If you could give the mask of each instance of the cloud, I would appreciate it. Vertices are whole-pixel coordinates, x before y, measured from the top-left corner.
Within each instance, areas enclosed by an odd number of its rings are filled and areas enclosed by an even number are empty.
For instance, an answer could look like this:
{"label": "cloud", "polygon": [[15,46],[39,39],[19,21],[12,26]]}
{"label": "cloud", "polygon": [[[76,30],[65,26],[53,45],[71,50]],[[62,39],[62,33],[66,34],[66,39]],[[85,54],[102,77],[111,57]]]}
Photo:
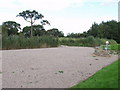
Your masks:
{"label": "cloud", "polygon": [[114,2],[118,2],[120,0],[83,0],[83,2],[111,2],[109,3]]}
{"label": "cloud", "polygon": [[43,10],[47,10],[51,11],[56,10],[60,10],[70,7],[80,7],[86,3],[87,2],[94,2],[107,3],[111,3],[115,2],[115,3],[119,1],[117,0],[2,0],[0,3],[0,7],[3,8],[19,9],[23,8],[26,9],[30,9]]}
{"label": "cloud", "polygon": [[47,10],[61,10],[71,6],[72,5],[78,5],[83,2],[82,1],[82,0],[2,0],[0,3],[1,8],[13,8],[14,9],[19,8],[32,9]]}
{"label": "cloud", "polygon": [[[87,3],[91,2],[90,4],[93,5],[95,4],[91,4],[93,1],[93,3],[95,2],[104,3],[105,6],[105,3],[116,3],[119,1],[117,0],[1,0],[0,5],[1,9],[0,7],[1,15],[0,13],[1,20],[0,18],[0,23],[8,20],[15,21],[21,24],[22,26],[23,27],[29,25],[27,26],[31,25],[23,20],[25,19],[19,17],[18,19],[16,16],[19,12],[20,12],[24,10],[29,9],[33,10],[34,9],[39,12],[40,11],[44,16],[45,14],[45,19],[47,19],[51,24],[51,26],[44,26],[49,29],[50,28],[58,28],[58,29],[63,31],[65,34],[73,32],[80,32],[87,31],[91,26],[94,21],[96,21],[98,23],[102,21],[112,20],[110,19],[115,18],[117,17],[115,17],[109,16],[105,14],[103,14],[105,15],[100,17],[88,16],[87,19],[85,13],[83,13],[85,15],[82,17],[75,14],[82,13],[82,12],[80,11],[71,15],[71,16],[64,11],[67,10],[70,8],[81,9],[75,7],[81,7]],[[66,13],[69,16],[64,16],[64,13],[62,16],[62,12]],[[37,25],[40,22],[36,22]],[[56,11],[58,12],[56,15]]]}

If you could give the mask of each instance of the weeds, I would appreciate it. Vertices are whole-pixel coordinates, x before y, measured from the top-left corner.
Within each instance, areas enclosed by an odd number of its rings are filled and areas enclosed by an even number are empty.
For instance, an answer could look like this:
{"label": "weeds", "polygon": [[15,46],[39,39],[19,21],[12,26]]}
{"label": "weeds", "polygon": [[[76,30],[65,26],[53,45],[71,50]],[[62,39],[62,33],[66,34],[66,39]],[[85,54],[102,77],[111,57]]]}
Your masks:
{"label": "weeds", "polygon": [[54,47],[58,46],[58,39],[54,37],[50,36],[46,36],[36,37],[32,37],[28,38],[17,36],[9,36],[5,37],[2,37],[2,49],[21,49],[36,48],[41,48]]}
{"label": "weeds", "polygon": [[64,71],[59,71],[59,73],[64,73]]}
{"label": "weeds", "polygon": [[82,38],[59,38],[59,44],[62,45],[75,46],[82,46],[93,47],[103,45],[105,45],[105,42],[108,41],[111,43],[109,44],[116,44],[117,42],[113,40],[104,39],[96,38],[92,37],[94,36],[88,36],[90,37]]}

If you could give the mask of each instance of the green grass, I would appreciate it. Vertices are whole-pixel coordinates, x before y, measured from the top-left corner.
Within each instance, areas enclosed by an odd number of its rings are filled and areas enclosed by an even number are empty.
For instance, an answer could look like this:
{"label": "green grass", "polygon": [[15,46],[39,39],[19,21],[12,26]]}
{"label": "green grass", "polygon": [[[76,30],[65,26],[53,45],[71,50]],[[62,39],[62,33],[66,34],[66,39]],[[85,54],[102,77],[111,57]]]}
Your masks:
{"label": "green grass", "polygon": [[76,88],[118,88],[118,83],[120,83],[120,77],[118,80],[118,62],[120,65],[120,58],[119,60],[114,62],[114,63],[111,64],[106,67],[105,67],[97,72],[92,76],[86,80],[81,82],[78,84],[72,87],[71,89]]}
{"label": "green grass", "polygon": [[112,49],[110,50],[120,50],[120,44],[112,44],[110,48]]}
{"label": "green grass", "polygon": [[[120,44],[110,44],[112,45],[108,45],[108,49],[111,50],[120,50]],[[105,49],[106,45],[104,45],[100,46],[104,49]]]}

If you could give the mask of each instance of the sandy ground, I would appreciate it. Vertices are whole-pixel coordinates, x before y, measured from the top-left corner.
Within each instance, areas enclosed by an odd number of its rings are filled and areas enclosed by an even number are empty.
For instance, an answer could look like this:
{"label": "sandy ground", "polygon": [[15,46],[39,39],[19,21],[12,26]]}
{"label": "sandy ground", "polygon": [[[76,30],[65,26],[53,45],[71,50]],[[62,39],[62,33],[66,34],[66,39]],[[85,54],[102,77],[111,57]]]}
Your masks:
{"label": "sandy ground", "polygon": [[11,50],[6,50],[2,51],[2,88],[68,88],[76,84],[81,81],[86,79],[90,76],[94,74],[94,73],[102,68],[118,59],[118,56],[113,55],[112,57],[93,57],[92,54],[94,51],[94,49],[93,48],[83,47],[60,47],[56,48],[52,48],[36,49],[31,49]]}

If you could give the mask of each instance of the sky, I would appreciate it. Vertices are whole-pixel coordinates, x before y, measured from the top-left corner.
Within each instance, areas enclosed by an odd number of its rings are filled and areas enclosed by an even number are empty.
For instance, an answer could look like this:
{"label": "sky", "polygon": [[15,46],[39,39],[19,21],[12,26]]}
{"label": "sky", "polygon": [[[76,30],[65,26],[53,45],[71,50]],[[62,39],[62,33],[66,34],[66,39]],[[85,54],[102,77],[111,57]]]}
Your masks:
{"label": "sky", "polygon": [[[118,1],[120,0],[0,0],[0,26],[3,22],[8,21],[15,21],[20,24],[22,28],[26,26],[30,26],[30,23],[26,22],[22,17],[15,17],[21,12],[27,10],[35,10],[44,15],[44,19],[48,20],[49,21],[51,25],[47,25],[46,24],[45,29],[49,30],[48,29],[56,28],[65,33],[66,36],[69,33],[81,33],[85,31],[88,31],[89,29],[92,25],[95,22],[99,24],[100,23],[103,21],[107,21],[114,20],[118,21]],[[40,21],[36,21],[35,24],[40,24]]]}

